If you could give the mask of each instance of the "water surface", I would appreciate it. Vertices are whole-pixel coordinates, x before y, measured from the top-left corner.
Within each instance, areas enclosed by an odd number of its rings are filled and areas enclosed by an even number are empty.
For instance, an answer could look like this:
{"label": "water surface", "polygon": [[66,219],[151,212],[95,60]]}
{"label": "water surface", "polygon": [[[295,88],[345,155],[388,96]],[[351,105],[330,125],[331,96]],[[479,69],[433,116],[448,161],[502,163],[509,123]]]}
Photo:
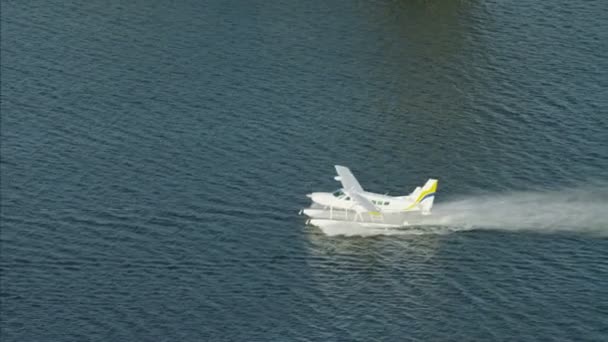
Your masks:
{"label": "water surface", "polygon": [[[182,1],[170,4],[158,1],[25,1],[2,1],[1,29],[1,336],[3,341],[163,340],[387,340],[437,341],[446,340],[604,340],[608,334],[608,213],[608,36],[608,3],[601,1],[454,1],[306,2]],[[367,190],[403,194],[433,176],[441,180],[436,205],[445,220],[433,229],[383,235],[340,234],[331,236],[305,224],[296,212],[308,204],[305,193],[339,187],[333,178],[333,164],[349,165]]]}

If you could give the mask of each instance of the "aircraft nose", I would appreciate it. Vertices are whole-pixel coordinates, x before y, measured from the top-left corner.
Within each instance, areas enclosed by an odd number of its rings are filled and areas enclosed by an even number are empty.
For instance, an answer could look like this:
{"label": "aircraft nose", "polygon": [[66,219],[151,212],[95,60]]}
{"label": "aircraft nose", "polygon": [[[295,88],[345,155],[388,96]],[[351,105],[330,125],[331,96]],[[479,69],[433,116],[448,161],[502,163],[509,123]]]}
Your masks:
{"label": "aircraft nose", "polygon": [[307,197],[311,198],[312,201],[322,205],[328,205],[330,201],[329,202],[329,198],[331,198],[331,194],[320,192],[314,192],[316,193],[307,194]]}
{"label": "aircraft nose", "polygon": [[316,192],[312,192],[314,193],[310,193],[306,195],[309,198],[314,201],[318,200],[319,198],[320,193]]}

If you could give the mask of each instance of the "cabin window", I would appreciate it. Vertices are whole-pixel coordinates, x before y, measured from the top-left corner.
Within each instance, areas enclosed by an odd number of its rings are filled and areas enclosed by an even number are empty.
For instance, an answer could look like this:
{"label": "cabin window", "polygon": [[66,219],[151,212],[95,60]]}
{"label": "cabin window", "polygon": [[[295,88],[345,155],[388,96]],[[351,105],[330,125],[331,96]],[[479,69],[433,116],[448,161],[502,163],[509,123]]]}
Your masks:
{"label": "cabin window", "polygon": [[350,197],[346,197],[345,199],[346,201],[350,201],[352,199]]}
{"label": "cabin window", "polygon": [[390,204],[390,202],[384,202],[385,207],[386,206]]}
{"label": "cabin window", "polygon": [[339,197],[344,195],[344,194],[342,190],[338,190],[333,193],[333,194],[335,197]]}

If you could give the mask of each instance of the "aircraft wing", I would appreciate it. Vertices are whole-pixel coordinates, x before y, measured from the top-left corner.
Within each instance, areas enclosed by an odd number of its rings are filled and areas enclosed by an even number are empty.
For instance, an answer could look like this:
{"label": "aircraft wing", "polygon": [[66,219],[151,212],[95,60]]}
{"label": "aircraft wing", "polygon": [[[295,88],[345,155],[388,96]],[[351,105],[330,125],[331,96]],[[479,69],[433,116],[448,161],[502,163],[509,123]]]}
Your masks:
{"label": "aircraft wing", "polygon": [[346,194],[352,198],[355,202],[369,212],[379,212],[378,208],[377,208],[366,198],[355,192],[346,192]]}
{"label": "aircraft wing", "polygon": [[[362,188],[357,180],[348,168],[340,165],[335,165],[335,167],[338,175],[339,176],[335,178],[340,181],[344,190],[348,191],[359,192],[363,192],[363,188]],[[371,201],[370,204],[371,206]]]}

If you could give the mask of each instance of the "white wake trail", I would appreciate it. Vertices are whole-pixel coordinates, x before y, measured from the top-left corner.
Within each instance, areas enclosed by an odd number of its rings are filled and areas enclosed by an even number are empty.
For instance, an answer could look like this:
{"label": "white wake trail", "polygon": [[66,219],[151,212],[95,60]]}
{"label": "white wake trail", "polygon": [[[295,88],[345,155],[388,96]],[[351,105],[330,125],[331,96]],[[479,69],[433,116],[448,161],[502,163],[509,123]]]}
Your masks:
{"label": "white wake trail", "polygon": [[551,191],[513,192],[500,194],[473,196],[443,203],[439,202],[433,209],[433,216],[428,223],[444,226],[453,226],[465,229],[537,230],[542,231],[566,231],[595,232],[603,235],[608,233],[608,185],[597,185]]}

